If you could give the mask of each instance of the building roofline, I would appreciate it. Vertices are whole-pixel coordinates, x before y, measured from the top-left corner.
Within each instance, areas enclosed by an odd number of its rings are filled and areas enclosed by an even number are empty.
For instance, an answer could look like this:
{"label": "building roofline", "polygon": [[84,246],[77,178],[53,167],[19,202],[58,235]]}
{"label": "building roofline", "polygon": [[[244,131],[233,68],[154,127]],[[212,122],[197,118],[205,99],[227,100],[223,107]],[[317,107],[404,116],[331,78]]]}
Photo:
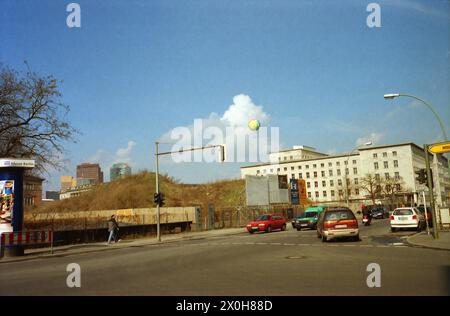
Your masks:
{"label": "building roofline", "polygon": [[360,148],[358,150],[360,151],[376,149],[387,148],[392,147],[407,146],[411,146],[415,147],[420,150],[423,150],[423,148],[412,142],[405,142],[407,143],[403,143],[387,145],[372,146]]}
{"label": "building roofline", "polygon": [[345,157],[356,156],[360,155],[355,153],[356,154],[350,154],[330,155],[322,157],[318,157],[309,159],[300,159],[295,160],[283,161],[271,163],[269,163],[271,162],[252,165],[244,166],[240,167],[240,169],[250,168],[255,167],[263,166],[276,165],[287,164],[292,163],[305,162],[317,160],[322,160],[327,159]]}
{"label": "building roofline", "polygon": [[293,151],[297,151],[301,150],[303,151],[307,151],[324,155],[328,155],[314,150],[307,148],[295,148],[297,149],[292,148],[290,149],[284,149],[276,152],[272,152],[269,154],[276,154],[286,152]]}

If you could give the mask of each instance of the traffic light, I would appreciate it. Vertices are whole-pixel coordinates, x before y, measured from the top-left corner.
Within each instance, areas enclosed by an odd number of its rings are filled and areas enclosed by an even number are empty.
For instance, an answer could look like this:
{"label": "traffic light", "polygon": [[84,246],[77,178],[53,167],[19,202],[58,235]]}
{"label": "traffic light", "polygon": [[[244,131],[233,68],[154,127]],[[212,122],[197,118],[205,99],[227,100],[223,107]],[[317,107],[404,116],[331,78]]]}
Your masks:
{"label": "traffic light", "polygon": [[427,176],[426,169],[420,169],[414,173],[418,174],[417,175],[416,180],[421,184],[427,184]]}
{"label": "traffic light", "polygon": [[163,193],[154,193],[154,202],[155,204],[160,206],[161,208],[165,203],[165,197]]}
{"label": "traffic light", "polygon": [[225,151],[225,145],[220,145],[220,162],[224,162],[226,158]]}
{"label": "traffic light", "polygon": [[[418,174],[417,175],[416,180],[421,184],[425,184],[428,188],[428,177],[426,169],[420,169],[414,173]],[[432,188],[434,186],[433,184],[433,180],[432,169],[430,169],[431,181]]]}
{"label": "traffic light", "polygon": [[158,205],[160,200],[160,193],[154,193],[154,203]]}

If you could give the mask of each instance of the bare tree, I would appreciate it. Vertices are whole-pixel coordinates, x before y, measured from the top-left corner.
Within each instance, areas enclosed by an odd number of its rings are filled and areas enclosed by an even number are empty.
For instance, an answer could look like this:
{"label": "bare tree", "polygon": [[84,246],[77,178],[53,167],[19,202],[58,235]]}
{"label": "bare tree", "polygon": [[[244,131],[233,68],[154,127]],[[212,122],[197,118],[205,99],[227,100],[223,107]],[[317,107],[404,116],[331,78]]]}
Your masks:
{"label": "bare tree", "polygon": [[70,108],[61,101],[62,95],[57,84],[61,83],[52,76],[41,76],[30,70],[27,63],[28,70],[24,73],[20,73],[6,66],[0,64],[0,157],[29,158],[35,158],[38,170],[45,171],[47,167],[62,168],[61,155],[64,151],[63,143],[67,141],[74,141],[74,135],[78,132],[67,122],[66,117]]}
{"label": "bare tree", "polygon": [[396,204],[396,198],[399,193],[404,192],[405,187],[405,183],[401,177],[390,177],[382,180],[381,188],[384,198],[389,200],[391,206]]}
{"label": "bare tree", "polygon": [[339,178],[336,186],[338,190],[337,193],[339,202],[346,202],[347,200],[347,195],[349,200],[353,195],[356,195],[356,189],[359,189],[359,186],[355,184],[355,180],[350,178],[349,175],[344,175],[340,179]]}
{"label": "bare tree", "polygon": [[382,185],[381,184],[381,180],[378,178],[373,174],[366,174],[363,178],[359,179],[359,188],[365,191],[369,196],[371,200],[373,205],[375,205],[375,200],[381,196]]}

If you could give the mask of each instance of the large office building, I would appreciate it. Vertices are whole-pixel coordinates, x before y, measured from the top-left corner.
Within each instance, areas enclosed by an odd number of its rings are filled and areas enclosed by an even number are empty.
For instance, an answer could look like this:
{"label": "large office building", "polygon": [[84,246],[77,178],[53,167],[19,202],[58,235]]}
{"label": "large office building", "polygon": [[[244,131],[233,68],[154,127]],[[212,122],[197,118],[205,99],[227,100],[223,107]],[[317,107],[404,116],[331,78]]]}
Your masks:
{"label": "large office building", "polygon": [[42,184],[44,180],[43,178],[30,174],[25,174],[23,178],[23,198],[25,211],[29,209],[29,208],[36,207],[40,206],[42,199]]}
{"label": "large office building", "polygon": [[[265,175],[272,174],[287,175],[288,179],[304,179],[308,198],[314,203],[321,203],[328,204],[337,203],[341,204],[348,199],[352,207],[357,207],[362,204],[371,204],[376,196],[376,203],[386,203],[387,195],[395,196],[396,202],[405,204],[422,203],[422,192],[428,190],[425,186],[417,182],[415,172],[425,167],[425,151],[414,143],[403,143],[393,145],[361,147],[356,151],[347,154],[329,155],[318,152],[313,147],[301,146],[295,146],[291,149],[270,154],[270,162],[260,164],[241,167],[241,175],[243,179],[247,175]],[[442,155],[430,155],[437,206],[449,206],[450,182],[447,159]],[[375,189],[368,188],[369,181],[375,185]],[[390,189],[389,185],[394,188],[390,190],[385,190],[386,186]]]}
{"label": "large office building", "polygon": [[98,184],[103,183],[103,173],[99,165],[100,164],[83,163],[79,165],[77,165],[76,176],[78,182],[78,179],[91,179],[94,181],[90,181],[94,184]]}
{"label": "large office building", "polygon": [[114,181],[114,180],[123,178],[128,176],[131,175],[131,168],[128,164],[124,163],[115,163],[110,169],[110,181]]}

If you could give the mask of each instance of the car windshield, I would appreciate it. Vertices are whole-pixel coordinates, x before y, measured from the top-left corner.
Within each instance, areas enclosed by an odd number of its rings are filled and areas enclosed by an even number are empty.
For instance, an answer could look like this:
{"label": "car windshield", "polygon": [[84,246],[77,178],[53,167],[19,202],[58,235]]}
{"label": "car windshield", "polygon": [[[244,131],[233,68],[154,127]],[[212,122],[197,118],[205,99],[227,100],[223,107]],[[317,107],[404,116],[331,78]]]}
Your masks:
{"label": "car windshield", "polygon": [[398,209],[393,212],[393,215],[413,215],[413,211],[409,209]]}
{"label": "car windshield", "polygon": [[260,215],[262,216],[258,216],[256,219],[256,221],[265,221],[269,220],[270,216],[269,218],[269,215]]}
{"label": "car windshield", "polygon": [[354,219],[354,215],[350,212],[346,210],[341,210],[343,211],[334,211],[326,213],[325,220],[329,221],[338,220],[343,220]]}
{"label": "car windshield", "polygon": [[305,214],[304,212],[304,217],[307,218],[315,217],[317,216],[317,212],[306,212]]}

